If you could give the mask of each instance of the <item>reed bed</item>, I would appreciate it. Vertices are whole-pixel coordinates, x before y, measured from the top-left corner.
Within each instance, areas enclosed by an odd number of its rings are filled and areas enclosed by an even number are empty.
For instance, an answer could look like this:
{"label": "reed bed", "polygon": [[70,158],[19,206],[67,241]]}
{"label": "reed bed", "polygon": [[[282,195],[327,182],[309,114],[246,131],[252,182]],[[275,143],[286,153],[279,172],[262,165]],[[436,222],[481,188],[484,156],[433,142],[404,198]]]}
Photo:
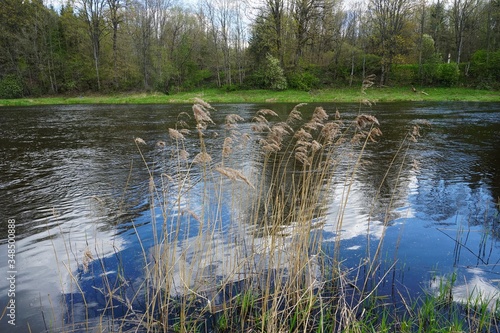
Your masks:
{"label": "reed bed", "polygon": [[[369,252],[357,267],[345,267],[339,250],[344,216],[353,180],[362,161],[366,145],[375,144],[383,134],[378,120],[371,114],[359,114],[355,119],[345,120],[338,111],[317,107],[309,119],[303,119],[301,109],[305,104],[297,104],[283,120],[274,110],[263,109],[254,114],[250,133],[238,125],[245,119],[236,114],[228,115],[224,124],[216,124],[211,116],[216,110],[202,99],[195,99],[191,114],[180,114],[176,128],[168,128],[169,140],[156,142],[157,160],[149,161],[143,151],[150,144],[138,137],[134,141],[149,175],[149,198],[153,245],[148,247],[139,236],[143,260],[143,279],[131,282],[122,274],[112,281],[103,276],[102,296],[105,301],[100,315],[92,319],[86,309],[86,323],[66,324],[63,331],[156,332],[378,332],[388,331],[413,332],[435,331],[460,332],[469,327],[478,327],[478,332],[489,331],[498,316],[498,306],[493,310],[470,309],[474,322],[462,321],[458,314],[463,312],[444,296],[450,289],[444,285],[438,296],[427,296],[423,299],[412,300],[397,292],[398,303],[378,293],[378,286],[393,270],[396,260],[385,262],[380,252],[384,240],[382,236],[374,254]],[[331,183],[334,179],[343,181],[342,208],[337,212],[336,243],[332,252],[324,248],[322,234],[324,217],[330,198]],[[387,172],[402,172],[396,161],[402,164],[408,146],[418,138],[420,125],[414,125],[402,139],[401,147]],[[242,163],[240,151],[251,152],[258,164]],[[83,264],[86,270],[90,260],[101,260],[105,272],[104,261],[85,250]],[[209,139],[216,135],[224,137],[223,146],[212,146]],[[349,163],[348,172],[338,170],[341,163]],[[449,313],[436,320],[436,313]],[[85,292],[80,288],[85,308]],[[119,316],[113,312],[118,308],[122,309]],[[388,218],[381,223],[387,229]]]}

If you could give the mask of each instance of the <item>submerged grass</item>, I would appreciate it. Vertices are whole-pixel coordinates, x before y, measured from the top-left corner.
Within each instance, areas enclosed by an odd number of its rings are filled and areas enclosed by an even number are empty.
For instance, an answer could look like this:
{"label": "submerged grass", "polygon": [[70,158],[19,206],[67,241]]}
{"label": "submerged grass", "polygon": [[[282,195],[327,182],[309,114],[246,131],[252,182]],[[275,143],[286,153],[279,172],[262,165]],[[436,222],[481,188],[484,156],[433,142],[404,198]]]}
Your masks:
{"label": "submerged grass", "polygon": [[[308,119],[303,119],[300,103],[283,119],[271,109],[261,109],[254,115],[251,134],[237,124],[243,119],[238,115],[228,115],[223,126],[215,125],[211,114],[217,110],[201,99],[195,99],[192,115],[181,114],[176,127],[168,129],[169,142],[158,141],[156,147],[140,138],[134,140],[149,175],[149,199],[153,244],[148,246],[137,232],[143,259],[143,277],[138,281],[129,281],[124,272],[112,280],[102,273],[103,288],[98,289],[105,301],[96,320],[91,320],[84,290],[78,287],[85,307],[85,323],[73,323],[70,317],[62,329],[67,332],[86,331],[135,332],[450,332],[460,332],[472,328],[477,332],[491,332],[499,316],[498,307],[488,309],[471,299],[464,307],[455,307],[450,291],[455,280],[443,281],[436,296],[410,301],[401,296],[398,302],[378,293],[378,287],[394,269],[396,259],[381,274],[383,233],[375,253],[367,253],[357,268],[345,268],[339,249],[344,211],[348,205],[349,191],[367,145],[374,144],[383,133],[374,115],[360,114],[354,119],[345,120],[336,112],[317,107]],[[333,253],[323,247],[322,229],[333,180],[344,182],[343,204],[337,216],[336,244]],[[399,155],[404,156],[407,147],[418,135],[418,124],[402,140]],[[96,257],[106,273],[105,261],[86,248],[82,259],[85,270],[90,261]],[[242,163],[240,151],[252,152],[261,166]],[[225,144],[221,147],[213,146],[209,139],[222,134]],[[156,148],[158,160],[149,161],[144,152]],[[78,280],[68,268],[72,283],[78,284]],[[339,167],[340,163],[348,164],[347,172]],[[120,315],[114,315],[117,308],[123,309]]]}
{"label": "submerged grass", "polygon": [[59,96],[36,98],[8,99],[0,99],[0,106],[20,106],[43,105],[72,104],[154,104],[177,103],[192,103],[194,95],[214,103],[269,103],[274,102],[278,103],[323,102],[344,102],[357,103],[367,99],[373,102],[429,101],[457,101],[492,102],[500,101],[500,92],[496,91],[465,88],[425,88],[416,92],[409,87],[399,87],[383,88],[367,87],[361,97],[359,88],[344,87],[306,91],[287,90],[283,91],[259,90],[246,90],[227,92],[216,89],[204,89],[196,91],[175,93],[168,95],[157,93],[129,93],[105,95],[93,94],[83,94],[75,96]]}

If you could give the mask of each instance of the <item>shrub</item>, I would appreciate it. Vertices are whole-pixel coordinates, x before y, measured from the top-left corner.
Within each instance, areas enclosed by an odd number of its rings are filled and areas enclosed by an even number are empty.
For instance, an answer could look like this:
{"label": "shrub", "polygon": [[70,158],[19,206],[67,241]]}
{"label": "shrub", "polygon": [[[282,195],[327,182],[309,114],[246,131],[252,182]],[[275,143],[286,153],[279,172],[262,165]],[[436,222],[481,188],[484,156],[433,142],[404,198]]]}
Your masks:
{"label": "shrub", "polygon": [[488,52],[485,50],[477,50],[473,55],[471,59],[469,73],[470,78],[475,82],[478,87],[485,88],[490,88],[494,87],[499,84],[500,76],[500,51],[492,52]]}
{"label": "shrub", "polygon": [[442,63],[444,64],[439,64],[437,70],[437,79],[439,84],[445,86],[451,86],[455,85],[458,81],[460,76],[459,66],[455,63]]}
{"label": "shrub", "polygon": [[392,68],[390,78],[394,84],[407,85],[414,83],[418,76],[418,64],[406,64],[404,65],[394,65]]}
{"label": "shrub", "polygon": [[304,71],[306,72],[294,72],[290,73],[287,77],[288,84],[290,88],[299,90],[308,91],[319,86],[320,80],[314,74]]}
{"label": "shrub", "polygon": [[16,76],[12,75],[8,75],[3,78],[0,82],[0,98],[7,99],[12,99],[19,98],[23,96],[23,87],[21,82]]}
{"label": "shrub", "polygon": [[421,80],[423,84],[429,84],[427,85],[437,84],[438,78],[438,69],[440,65],[441,64],[433,62],[431,63],[423,64],[422,69],[421,76]]}

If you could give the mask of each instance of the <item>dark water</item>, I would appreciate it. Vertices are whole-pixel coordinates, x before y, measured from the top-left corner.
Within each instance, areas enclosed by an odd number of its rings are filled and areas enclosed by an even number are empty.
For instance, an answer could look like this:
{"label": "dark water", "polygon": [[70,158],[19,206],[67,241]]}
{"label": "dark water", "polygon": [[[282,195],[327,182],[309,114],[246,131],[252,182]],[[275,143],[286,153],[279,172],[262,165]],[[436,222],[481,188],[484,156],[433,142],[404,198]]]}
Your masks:
{"label": "dark water", "polygon": [[[191,114],[191,105],[99,106],[58,106],[0,109],[0,217],[0,308],[4,308],[11,299],[15,299],[16,331],[27,332],[28,322],[33,332],[47,329],[63,320],[84,321],[83,301],[79,288],[84,289],[90,318],[98,316],[103,312],[104,298],[95,286],[102,285],[102,274],[116,281],[118,267],[125,267],[129,290],[139,283],[144,263],[138,237],[146,247],[153,244],[155,220],[149,208],[148,172],[142,157],[152,172],[159,175],[170,167],[162,162],[167,160],[172,148],[159,149],[155,144],[160,140],[170,143],[168,128],[174,127],[181,111]],[[500,103],[396,103],[375,105],[361,110],[377,116],[384,134],[378,143],[369,145],[351,185],[339,239],[337,229],[338,213],[345,200],[343,192],[344,179],[333,179],[334,190],[325,219],[324,231],[325,249],[333,248],[336,240],[341,242],[341,256],[346,266],[356,267],[367,255],[372,256],[381,240],[381,276],[397,259],[393,272],[381,286],[382,291],[397,287],[413,297],[428,288],[437,277],[456,271],[460,284],[499,291],[500,269],[500,219],[498,211],[500,192]],[[221,148],[224,136],[223,119],[228,113],[237,113],[247,120],[239,125],[242,132],[250,129],[252,116],[261,108],[271,108],[284,117],[294,105],[269,105],[239,104],[235,105],[216,105],[217,111],[212,115],[217,124],[208,128],[205,139],[208,148]],[[431,126],[422,126],[419,140],[398,156],[386,177],[388,168],[406,133],[417,122],[427,121]],[[261,159],[252,147],[236,150],[239,170],[257,169]],[[359,105],[321,104],[332,115],[337,108],[345,119],[353,119],[359,111]],[[8,262],[9,219],[15,226],[15,262]],[[86,249],[99,254],[89,265],[91,273],[85,272],[82,262]],[[197,152],[195,133],[187,136],[186,147],[192,158]],[[227,228],[231,207],[223,207],[220,214],[222,232]],[[181,237],[187,239],[198,230],[180,228]],[[0,320],[0,331],[10,330],[9,317]],[[143,157],[133,141],[138,136],[148,144],[140,147]],[[203,199],[195,196],[189,198],[191,208]],[[314,104],[302,108],[305,114],[312,112]],[[71,311],[63,312],[64,304],[72,303]],[[179,210],[188,207],[188,203],[179,203]],[[14,286],[15,296],[9,296],[9,290]],[[6,278],[15,275],[14,285]],[[193,173],[194,180],[202,175]]]}

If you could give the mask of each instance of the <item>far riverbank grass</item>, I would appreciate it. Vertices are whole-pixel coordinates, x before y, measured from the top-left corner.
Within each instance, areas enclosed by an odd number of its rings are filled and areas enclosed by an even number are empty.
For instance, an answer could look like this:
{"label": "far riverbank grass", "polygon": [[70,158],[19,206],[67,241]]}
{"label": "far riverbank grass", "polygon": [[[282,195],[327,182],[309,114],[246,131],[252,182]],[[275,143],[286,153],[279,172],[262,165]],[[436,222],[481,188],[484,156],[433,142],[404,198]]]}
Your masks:
{"label": "far riverbank grass", "polygon": [[500,91],[481,90],[464,88],[432,88],[418,89],[414,93],[410,87],[395,87],[393,88],[371,88],[366,90],[366,94],[362,94],[359,88],[334,88],[310,91],[299,91],[291,90],[281,91],[259,90],[243,90],[228,92],[217,89],[206,89],[167,95],[159,93],[122,93],[111,95],[85,94],[77,96],[61,96],[37,98],[7,99],[0,99],[0,106],[21,106],[44,105],[77,104],[157,104],[180,103],[192,103],[194,97],[202,98],[211,103],[295,103],[303,102],[307,103],[320,102],[344,102],[357,103],[367,99],[373,102],[431,101],[459,101],[482,102],[495,102],[500,101]]}

